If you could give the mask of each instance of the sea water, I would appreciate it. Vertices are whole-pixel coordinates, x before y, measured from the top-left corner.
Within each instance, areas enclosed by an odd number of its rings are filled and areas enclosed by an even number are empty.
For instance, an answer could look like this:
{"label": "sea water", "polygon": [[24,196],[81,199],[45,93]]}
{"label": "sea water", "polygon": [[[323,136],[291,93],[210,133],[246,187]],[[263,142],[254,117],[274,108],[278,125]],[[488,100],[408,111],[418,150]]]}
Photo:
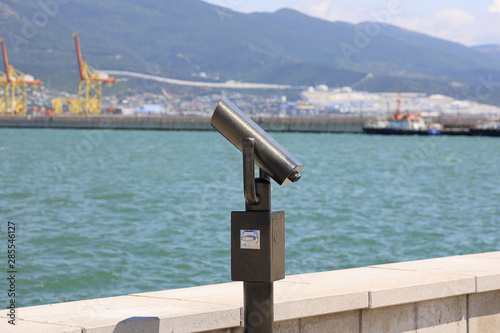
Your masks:
{"label": "sea water", "polygon": [[[8,221],[16,224],[16,299],[18,307],[219,283],[230,281],[230,211],[244,209],[241,153],[216,132],[128,131],[25,129],[0,129],[0,250],[5,276],[0,284],[6,302],[8,289],[7,272]],[[409,137],[343,134],[272,133],[273,137],[306,165],[299,182],[281,187],[272,182],[272,209],[286,210],[286,275],[341,269],[377,264],[500,250],[500,140],[496,138],[470,137]]]}

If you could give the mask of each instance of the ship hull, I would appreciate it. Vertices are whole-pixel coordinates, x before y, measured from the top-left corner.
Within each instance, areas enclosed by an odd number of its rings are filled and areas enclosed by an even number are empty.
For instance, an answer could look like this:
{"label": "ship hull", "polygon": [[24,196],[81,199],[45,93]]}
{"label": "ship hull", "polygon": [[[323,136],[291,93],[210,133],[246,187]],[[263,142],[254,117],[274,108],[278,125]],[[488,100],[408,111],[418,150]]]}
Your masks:
{"label": "ship hull", "polygon": [[496,129],[471,129],[470,131],[472,135],[477,136],[493,136],[497,137],[500,136],[500,130]]}
{"label": "ship hull", "polygon": [[419,130],[421,131],[413,130],[404,130],[398,129],[382,128],[376,129],[378,128],[363,128],[364,133],[370,134],[393,135],[438,135],[442,134],[442,130],[435,130],[431,129],[427,130]]}

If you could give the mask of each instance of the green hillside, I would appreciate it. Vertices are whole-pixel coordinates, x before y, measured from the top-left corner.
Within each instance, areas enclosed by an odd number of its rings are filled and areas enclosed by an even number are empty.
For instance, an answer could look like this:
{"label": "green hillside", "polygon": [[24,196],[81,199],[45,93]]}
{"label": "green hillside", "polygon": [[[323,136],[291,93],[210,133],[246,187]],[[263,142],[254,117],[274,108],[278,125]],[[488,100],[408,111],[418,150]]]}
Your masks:
{"label": "green hillside", "polygon": [[[58,88],[73,89],[77,66],[72,33],[78,31],[85,61],[97,68],[127,70],[186,79],[193,73],[206,72],[210,79],[224,81],[232,79],[253,82],[271,82],[298,85],[310,85],[322,83],[332,86],[352,85],[372,90],[392,90],[397,87],[426,92],[438,89],[456,97],[464,98],[473,93],[482,74],[500,76],[500,58],[497,53],[478,48],[473,48],[384,24],[366,22],[357,25],[341,22],[330,22],[310,17],[287,8],[273,13],[243,14],[195,0],[174,1],[92,0],[54,0],[42,2],[53,6],[42,6],[40,2],[26,2],[18,0],[5,0],[0,2],[0,35],[5,38],[11,63],[20,69],[30,73]],[[380,28],[378,33],[362,41],[359,34],[375,25]],[[483,98],[483,102],[498,103],[493,95]],[[360,81],[368,73],[374,73],[373,79]],[[356,51],[347,54],[345,48]],[[456,80],[463,85],[450,84]]]}

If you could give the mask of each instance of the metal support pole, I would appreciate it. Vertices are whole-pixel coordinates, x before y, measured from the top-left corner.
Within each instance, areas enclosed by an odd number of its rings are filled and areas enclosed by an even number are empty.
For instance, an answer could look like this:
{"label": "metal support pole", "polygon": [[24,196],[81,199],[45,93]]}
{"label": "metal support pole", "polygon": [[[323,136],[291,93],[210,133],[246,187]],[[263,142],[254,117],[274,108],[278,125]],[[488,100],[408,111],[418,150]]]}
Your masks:
{"label": "metal support pole", "polygon": [[244,333],[272,333],[274,326],[274,307],[273,282],[268,283],[264,282],[263,283],[257,282],[244,282]]}
{"label": "metal support pole", "polygon": [[[272,333],[274,330],[274,305],[273,282],[254,282],[244,281],[244,333]],[[261,178],[255,179],[255,163],[254,159],[255,139],[251,138],[246,138],[242,140],[243,153],[244,185],[244,190],[246,205],[246,211],[271,211],[270,177],[261,167],[259,170]]]}

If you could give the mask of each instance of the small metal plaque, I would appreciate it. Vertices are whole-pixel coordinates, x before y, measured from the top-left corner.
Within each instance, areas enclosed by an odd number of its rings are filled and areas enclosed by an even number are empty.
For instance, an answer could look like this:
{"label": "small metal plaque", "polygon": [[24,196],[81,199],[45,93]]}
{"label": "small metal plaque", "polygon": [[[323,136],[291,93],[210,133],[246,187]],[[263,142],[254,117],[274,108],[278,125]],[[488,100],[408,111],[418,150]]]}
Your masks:
{"label": "small metal plaque", "polygon": [[260,230],[240,230],[240,248],[243,249],[250,249],[259,250],[260,248]]}

